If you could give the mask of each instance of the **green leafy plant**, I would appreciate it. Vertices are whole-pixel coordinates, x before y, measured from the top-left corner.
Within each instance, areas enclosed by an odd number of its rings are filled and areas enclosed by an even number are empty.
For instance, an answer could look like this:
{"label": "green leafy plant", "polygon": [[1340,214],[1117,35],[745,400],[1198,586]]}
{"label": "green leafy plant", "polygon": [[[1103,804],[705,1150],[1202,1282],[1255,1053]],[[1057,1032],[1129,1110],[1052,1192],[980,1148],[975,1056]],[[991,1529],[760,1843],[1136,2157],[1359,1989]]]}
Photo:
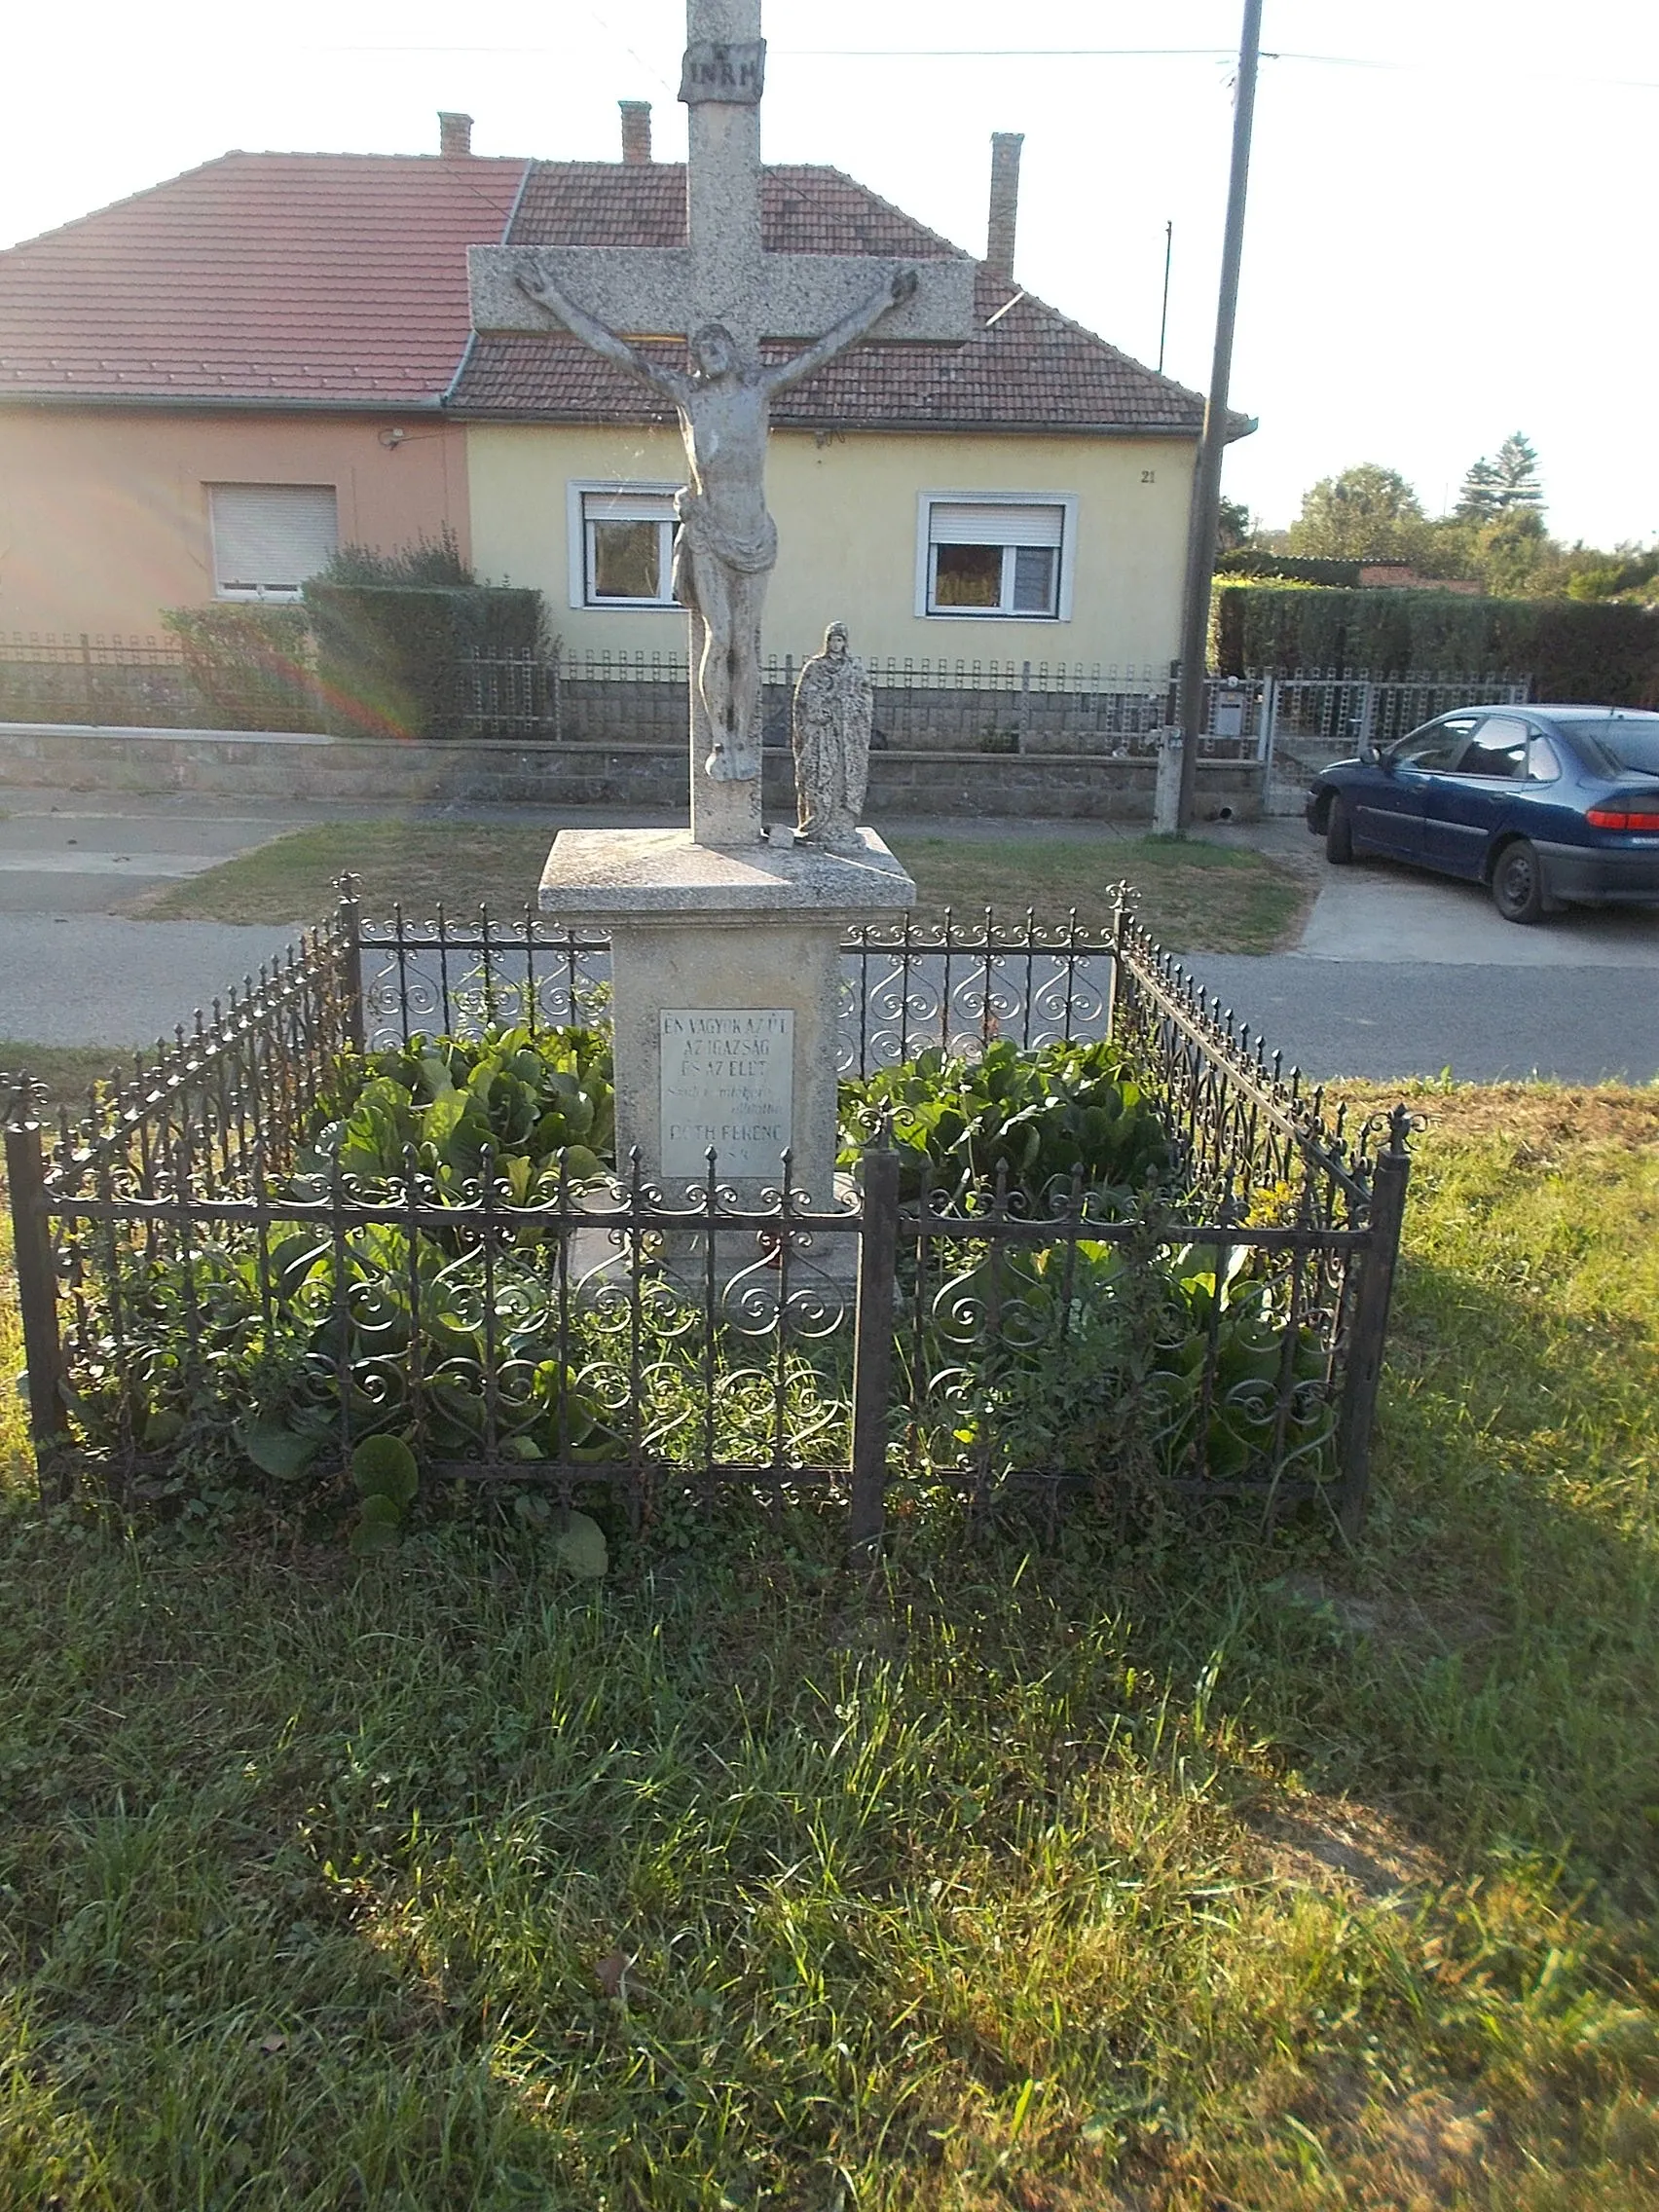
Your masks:
{"label": "green leafy plant", "polygon": [[604,1576],[608,1567],[608,1551],[603,1529],[590,1515],[572,1509],[565,1515],[562,1523],[555,1528],[551,1541],[555,1557],[568,1571],[580,1578],[593,1579]]}
{"label": "green leafy plant", "polygon": [[350,1474],[361,1500],[350,1539],[351,1553],[362,1557],[391,1547],[402,1534],[407,1513],[418,1493],[419,1470],[415,1455],[402,1437],[382,1433],[365,1438],[351,1453]]}
{"label": "green leafy plant", "polygon": [[1139,1083],[1112,1042],[1055,1043],[1029,1051],[999,1039],[975,1060],[929,1050],[911,1061],[843,1088],[842,1123],[864,1134],[887,1118],[902,1162],[902,1193],[913,1197],[924,1181],[957,1190],[989,1189],[1005,1174],[1010,1188],[1043,1199],[1079,1170],[1087,1187],[1130,1193],[1165,1182],[1174,1166],[1167,1135]]}
{"label": "green leafy plant", "polygon": [[1097,1239],[1006,1250],[994,1259],[987,1245],[934,1299],[923,1343],[954,1425],[934,1443],[948,1457],[962,1449],[991,1453],[994,1472],[1038,1466],[1112,1483],[1160,1479],[1198,1464],[1212,1481],[1241,1480],[1282,1451],[1304,1476],[1326,1473],[1334,1415],[1325,1387],[1325,1358],[1315,1332],[1289,1319],[1287,1284],[1263,1272],[1261,1253],[1244,1244],[1161,1247],[1155,1218],[1146,1214],[1127,1243]]}
{"label": "green leafy plant", "polygon": [[[746,1338],[648,1271],[626,1341],[605,1297],[579,1284],[554,1240],[571,1235],[571,1219],[535,1217],[602,1172],[615,1153],[610,1048],[602,1030],[512,1027],[466,1039],[424,1037],[343,1063],[287,1190],[296,1206],[345,1200],[339,1218],[295,1219],[128,1254],[120,1283],[120,1353],[77,1377],[88,1433],[140,1456],[182,1490],[208,1468],[218,1486],[250,1485],[282,1513],[334,1512],[347,1474],[359,1493],[350,1540],[359,1551],[394,1541],[413,1498],[412,1475],[489,1459],[495,1469],[599,1466],[633,1454],[657,1471],[770,1446],[779,1380]],[[922,1394],[943,1411],[918,1440],[923,1467],[984,1453],[1005,1469],[1166,1473],[1197,1461],[1222,1477],[1290,1454],[1319,1456],[1328,1432],[1320,1345],[1306,1324],[1291,1328],[1282,1270],[1239,1244],[1171,1250],[1161,1229],[1173,1199],[1178,1157],[1133,1069],[1110,1043],[1060,1043],[1026,1051],[999,1040],[976,1059],[933,1051],[843,1091],[848,1161],[877,1120],[889,1124],[910,1199],[925,1187],[966,1209],[952,1281],[924,1287],[913,1254],[900,1258],[900,1299],[928,1302],[901,1335],[928,1362]],[[782,1374],[790,1436],[808,1456],[841,1457],[848,1416],[849,1347],[839,1337],[789,1346]],[[1092,1221],[1126,1223],[1128,1234],[988,1243],[972,1224],[998,1191],[1030,1220],[1081,1183]],[[560,1521],[573,1572],[603,1572],[580,1522]],[[486,1161],[497,1203],[525,1211],[479,1233]],[[712,1405],[720,1444],[704,1444]],[[360,1447],[342,1466],[341,1437]],[[425,1218],[396,1218],[405,1199]]]}
{"label": "green leafy plant", "polygon": [[487,1147],[492,1152],[494,1181],[502,1202],[521,1207],[556,1198],[561,1186],[579,1188],[600,1174],[614,1157],[614,1098],[609,1039],[600,1031],[576,1027],[535,1031],[519,1026],[488,1030],[477,1040],[413,1038],[408,1045],[348,1063],[336,1088],[334,1109],[300,1161],[295,1195],[319,1198],[337,1170],[365,1194],[383,1195],[388,1185],[404,1181],[410,1153],[442,1198],[460,1200],[477,1184]]}

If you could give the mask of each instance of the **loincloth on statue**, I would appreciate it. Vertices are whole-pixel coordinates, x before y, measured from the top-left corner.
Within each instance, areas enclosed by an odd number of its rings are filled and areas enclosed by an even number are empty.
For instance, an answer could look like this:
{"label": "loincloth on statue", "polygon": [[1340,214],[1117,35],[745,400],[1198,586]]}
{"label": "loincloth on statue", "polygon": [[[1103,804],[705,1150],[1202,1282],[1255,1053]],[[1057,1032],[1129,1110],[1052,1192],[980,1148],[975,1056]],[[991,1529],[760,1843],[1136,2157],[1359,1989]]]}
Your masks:
{"label": "loincloth on statue", "polygon": [[762,509],[757,524],[749,532],[741,534],[722,527],[712,514],[707,498],[686,487],[676,495],[675,505],[680,527],[675,545],[676,585],[687,551],[693,560],[706,556],[732,573],[747,575],[764,574],[775,566],[778,548],[777,526],[767,510]]}

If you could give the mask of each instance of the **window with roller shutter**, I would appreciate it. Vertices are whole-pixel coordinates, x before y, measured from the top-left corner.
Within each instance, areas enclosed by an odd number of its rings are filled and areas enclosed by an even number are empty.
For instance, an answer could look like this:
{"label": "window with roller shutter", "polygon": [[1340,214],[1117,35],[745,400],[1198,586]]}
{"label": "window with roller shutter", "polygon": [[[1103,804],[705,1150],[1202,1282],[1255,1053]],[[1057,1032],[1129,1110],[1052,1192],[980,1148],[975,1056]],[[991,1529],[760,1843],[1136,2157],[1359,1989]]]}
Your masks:
{"label": "window with roller shutter", "polygon": [[960,496],[923,494],[919,526],[917,613],[936,616],[1039,620],[1070,619],[1070,571],[1077,503],[1075,495],[995,495]]}
{"label": "window with roller shutter", "polygon": [[599,483],[572,480],[569,485],[571,605],[580,608],[613,609],[673,608],[673,544],[677,522],[672,485]]}
{"label": "window with roller shutter", "polygon": [[319,571],[338,549],[337,494],[332,485],[216,484],[207,487],[212,544],[215,596],[221,600],[292,602],[299,599],[305,581]]}

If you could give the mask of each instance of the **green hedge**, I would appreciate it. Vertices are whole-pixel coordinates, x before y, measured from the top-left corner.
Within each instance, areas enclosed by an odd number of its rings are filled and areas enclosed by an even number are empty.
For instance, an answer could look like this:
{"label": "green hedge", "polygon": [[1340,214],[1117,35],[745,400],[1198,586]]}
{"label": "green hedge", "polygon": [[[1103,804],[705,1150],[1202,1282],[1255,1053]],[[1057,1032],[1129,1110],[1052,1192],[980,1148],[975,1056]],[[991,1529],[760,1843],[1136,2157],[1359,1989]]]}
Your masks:
{"label": "green hedge", "polygon": [[305,585],[305,605],[317,644],[318,672],[327,727],[336,734],[438,739],[461,738],[470,732],[471,692],[466,667],[466,653],[512,654],[544,650],[546,618],[539,591],[512,586],[343,583],[318,578]]}
{"label": "green hedge", "polygon": [[1223,585],[1217,589],[1214,630],[1218,668],[1231,675],[1254,669],[1363,671],[1375,676],[1505,671],[1530,675],[1537,699],[1615,705],[1659,705],[1659,612],[1641,608],[1560,600],[1508,600],[1411,590],[1272,589]]}
{"label": "green hedge", "polygon": [[1218,556],[1214,573],[1258,578],[1283,578],[1294,582],[1339,587],[1357,587],[1363,563],[1359,561],[1274,553],[1251,548],[1242,548]]}
{"label": "green hedge", "polygon": [[228,604],[163,610],[160,621],[181,645],[186,675],[202,701],[208,726],[246,730],[313,731],[320,725],[313,645],[304,609],[291,605]]}

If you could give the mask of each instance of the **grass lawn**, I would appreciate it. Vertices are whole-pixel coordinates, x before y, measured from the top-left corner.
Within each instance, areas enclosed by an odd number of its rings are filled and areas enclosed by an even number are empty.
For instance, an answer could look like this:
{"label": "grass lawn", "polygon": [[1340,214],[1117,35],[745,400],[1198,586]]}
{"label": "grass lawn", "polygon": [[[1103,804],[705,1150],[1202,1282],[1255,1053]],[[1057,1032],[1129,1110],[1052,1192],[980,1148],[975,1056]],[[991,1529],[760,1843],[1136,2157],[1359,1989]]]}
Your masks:
{"label": "grass lawn", "polygon": [[1228,1520],[1116,1540],[1082,1520],[1047,1550],[1012,1523],[968,1538],[942,1522],[902,1525],[877,1588],[847,1579],[826,1523],[737,1511],[617,1552],[604,1584],[561,1581],[532,1530],[449,1528],[361,1565],[226,1528],[103,1530],[35,1504],[10,1403],[0,1501],[0,2206],[333,2212],[345,2207],[994,2212],[1334,2212],[1335,2207],[1632,2212],[1659,2201],[1659,1093],[1429,1088],[1382,1421],[1376,1508],[1361,1549]]}
{"label": "grass lawn", "polygon": [[[47,1086],[49,1106],[54,1110],[60,1105],[84,1109],[90,1086],[107,1079],[123,1055],[115,1049],[98,1046],[45,1046],[0,1038],[0,1072],[25,1072]],[[129,1056],[124,1064],[124,1073],[131,1067]]]}
{"label": "grass lawn", "polygon": [[[1121,840],[1014,837],[1005,841],[903,838],[895,847],[919,883],[919,918],[937,920],[947,903],[971,922],[991,903],[1014,919],[1033,904],[1041,917],[1058,921],[1073,904],[1085,923],[1101,924],[1111,911],[1111,887],[1121,876],[1135,885],[1145,926],[1170,950],[1264,951],[1292,939],[1310,894],[1300,878],[1257,855],[1198,842],[1146,837]],[[359,875],[366,910],[386,914],[399,899],[409,912],[427,915],[439,900],[461,916],[483,901],[508,915],[534,894],[550,841],[545,828],[380,821],[321,826],[296,831],[155,895],[140,910],[150,918],[200,918],[238,923],[286,923],[317,919],[333,905],[335,880],[348,868]]]}

